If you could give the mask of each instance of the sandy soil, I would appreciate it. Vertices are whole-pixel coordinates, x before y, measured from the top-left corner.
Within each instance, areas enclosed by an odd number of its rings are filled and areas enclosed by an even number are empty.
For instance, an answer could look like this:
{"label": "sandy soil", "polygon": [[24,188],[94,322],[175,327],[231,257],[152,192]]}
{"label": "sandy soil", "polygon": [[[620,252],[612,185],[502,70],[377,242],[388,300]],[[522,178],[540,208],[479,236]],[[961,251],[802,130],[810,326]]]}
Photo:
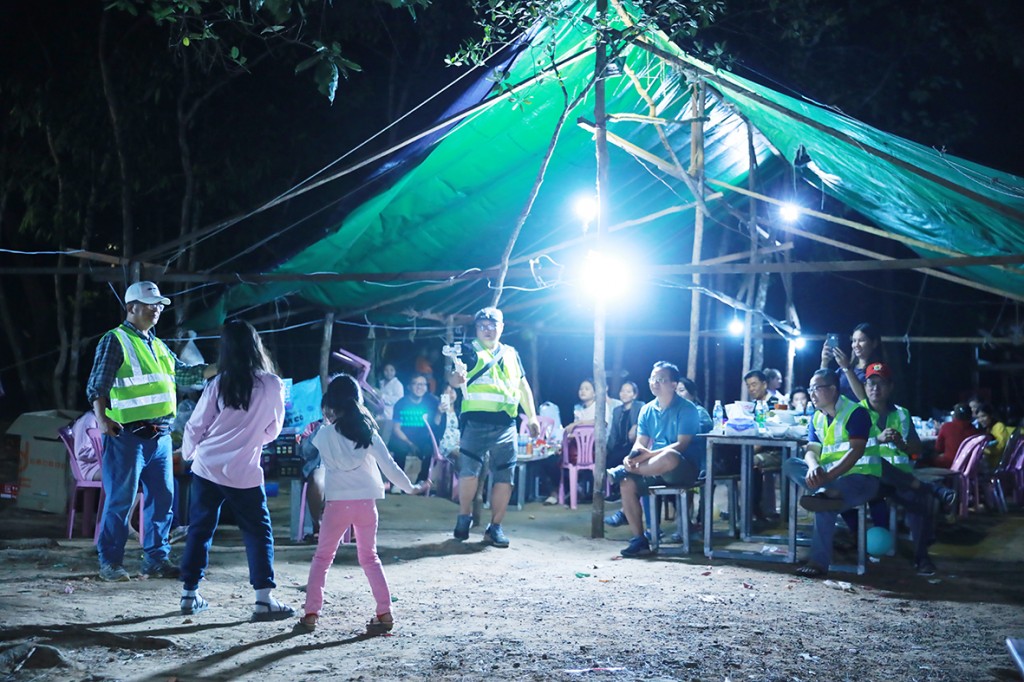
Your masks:
{"label": "sandy soil", "polygon": [[[374,607],[352,547],[343,547],[329,577],[321,625],[312,635],[292,629],[294,621],[253,623],[245,557],[236,527],[220,529],[204,591],[212,609],[191,618],[177,612],[178,583],[160,579],[108,585],[97,580],[94,552],[88,540],[32,540],[60,537],[63,518],[8,509],[0,511],[0,624],[0,673],[10,680],[304,680],[308,679],[745,680],[1019,680],[1004,649],[1004,638],[1024,635],[1021,547],[1024,515],[975,516],[965,525],[944,529],[934,553],[941,573],[931,580],[914,577],[905,558],[894,557],[872,565],[866,576],[834,575],[849,587],[793,577],[792,566],[718,561],[710,565],[699,553],[686,558],[619,559],[627,532],[610,528],[609,539],[589,540],[590,507],[575,511],[532,504],[510,513],[505,525],[513,544],[508,550],[482,546],[479,527],[465,544],[449,538],[456,507],[446,500],[394,496],[381,503],[380,551],[393,592],[397,628],[391,636],[368,637],[363,628]],[[299,608],[313,547],[287,543],[287,497],[276,501],[278,598]]]}

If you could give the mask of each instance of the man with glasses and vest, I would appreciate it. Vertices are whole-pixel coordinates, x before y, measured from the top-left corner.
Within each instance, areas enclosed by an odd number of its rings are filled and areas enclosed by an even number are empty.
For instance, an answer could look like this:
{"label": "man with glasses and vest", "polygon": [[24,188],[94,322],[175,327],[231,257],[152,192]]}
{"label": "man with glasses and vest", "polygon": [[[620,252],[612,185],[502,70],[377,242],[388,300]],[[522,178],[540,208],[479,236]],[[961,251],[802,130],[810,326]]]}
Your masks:
{"label": "man with glasses and vest", "polygon": [[458,540],[468,540],[472,519],[472,507],[485,457],[488,452],[492,487],[490,496],[491,520],[484,533],[484,541],[496,547],[508,547],[509,541],[500,525],[506,512],[511,493],[517,441],[516,417],[520,406],[525,414],[531,436],[536,438],[540,432],[532,391],[526,378],[518,352],[511,346],[499,343],[503,328],[503,314],[498,308],[486,307],[475,314],[476,337],[457,362],[450,384],[463,390],[459,468],[459,499],[460,509],[453,535]]}
{"label": "man with glasses and vest", "polygon": [[836,519],[839,512],[856,507],[876,497],[880,486],[881,466],[879,454],[866,453],[871,424],[868,410],[840,394],[836,376],[827,370],[818,370],[812,376],[809,386],[811,399],[817,409],[808,430],[808,441],[803,459],[793,457],[783,462],[783,472],[788,478],[812,493],[801,498],[800,505],[815,514],[814,530],[810,560],[796,572],[804,577],[823,577],[827,575],[831,561]]}
{"label": "man with glasses and vest", "polygon": [[[892,402],[893,383],[890,368],[883,363],[871,363],[866,367],[865,388],[867,398],[859,403],[870,412],[871,426],[865,455],[878,457],[881,465],[881,481],[883,493],[897,502],[906,509],[906,519],[914,545],[914,567],[919,576],[935,575],[936,569],[927,551],[928,546],[933,539],[933,497],[947,507],[952,507],[956,501],[956,492],[946,487],[923,482],[914,477],[912,455],[921,454],[921,443],[908,410]],[[875,517],[876,525],[882,520]]]}
{"label": "man with glasses and vest", "polygon": [[213,365],[187,366],[152,332],[164,308],[171,303],[152,282],[142,281],[129,286],[125,295],[126,321],[100,338],[87,387],[87,394],[103,436],[102,477],[105,500],[97,545],[101,579],[108,581],[127,581],[131,578],[123,565],[131,509],[141,482],[144,501],[143,518],[144,554],[140,573],[150,577],[177,578],[180,570],[169,560],[168,537],[172,520],[173,489],[171,427],[176,411],[176,384],[192,385],[217,372]]}

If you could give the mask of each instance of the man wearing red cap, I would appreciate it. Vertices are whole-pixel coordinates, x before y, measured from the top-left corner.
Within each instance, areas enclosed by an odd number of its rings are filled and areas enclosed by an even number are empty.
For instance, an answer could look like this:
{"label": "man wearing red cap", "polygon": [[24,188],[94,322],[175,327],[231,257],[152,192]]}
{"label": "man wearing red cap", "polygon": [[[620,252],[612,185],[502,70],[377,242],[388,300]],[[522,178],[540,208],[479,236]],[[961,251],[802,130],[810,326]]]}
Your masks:
{"label": "man wearing red cap", "polygon": [[881,478],[882,494],[893,499],[905,508],[914,546],[914,565],[919,575],[934,575],[935,567],[927,551],[931,538],[932,505],[931,498],[936,496],[945,506],[955,503],[955,492],[947,488],[922,483],[912,473],[912,457],[920,453],[921,445],[908,410],[891,402],[893,386],[891,370],[885,363],[870,363],[866,368],[865,387],[867,398],[859,403],[868,410],[871,418],[871,428],[865,454],[879,457],[882,467]]}

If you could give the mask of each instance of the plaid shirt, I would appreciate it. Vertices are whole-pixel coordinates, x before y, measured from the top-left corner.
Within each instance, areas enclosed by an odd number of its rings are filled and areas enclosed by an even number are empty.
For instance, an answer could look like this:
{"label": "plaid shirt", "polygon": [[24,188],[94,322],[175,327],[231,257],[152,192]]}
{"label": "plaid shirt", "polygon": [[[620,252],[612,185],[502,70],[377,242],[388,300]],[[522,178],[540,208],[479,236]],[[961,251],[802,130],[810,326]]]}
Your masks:
{"label": "plaid shirt", "polygon": [[[93,367],[87,385],[87,396],[91,405],[98,397],[108,397],[118,370],[124,362],[124,354],[120,343],[112,333],[106,333],[100,340],[97,346]],[[184,386],[203,384],[203,372],[207,365],[186,365],[168,348],[175,363],[175,378],[176,384]],[[126,320],[123,324],[142,338],[154,354],[153,341],[156,337],[152,330],[148,336]],[[173,420],[174,414],[150,421],[156,425],[169,425]]]}

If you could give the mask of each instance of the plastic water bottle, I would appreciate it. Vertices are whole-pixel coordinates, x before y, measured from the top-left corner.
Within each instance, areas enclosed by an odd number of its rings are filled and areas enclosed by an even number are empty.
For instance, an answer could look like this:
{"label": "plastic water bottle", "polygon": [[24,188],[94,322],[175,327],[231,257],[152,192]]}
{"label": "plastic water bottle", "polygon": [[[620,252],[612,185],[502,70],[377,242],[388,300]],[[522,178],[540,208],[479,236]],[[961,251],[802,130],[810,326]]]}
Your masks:
{"label": "plastic water bottle", "polygon": [[764,401],[759,400],[755,402],[754,411],[754,420],[757,425],[758,431],[763,432],[766,428],[766,423],[767,413]]}
{"label": "plastic water bottle", "polygon": [[722,404],[720,400],[716,400],[714,405],[712,414],[713,420],[713,428],[716,433],[720,433],[724,432],[725,416],[725,412]]}

